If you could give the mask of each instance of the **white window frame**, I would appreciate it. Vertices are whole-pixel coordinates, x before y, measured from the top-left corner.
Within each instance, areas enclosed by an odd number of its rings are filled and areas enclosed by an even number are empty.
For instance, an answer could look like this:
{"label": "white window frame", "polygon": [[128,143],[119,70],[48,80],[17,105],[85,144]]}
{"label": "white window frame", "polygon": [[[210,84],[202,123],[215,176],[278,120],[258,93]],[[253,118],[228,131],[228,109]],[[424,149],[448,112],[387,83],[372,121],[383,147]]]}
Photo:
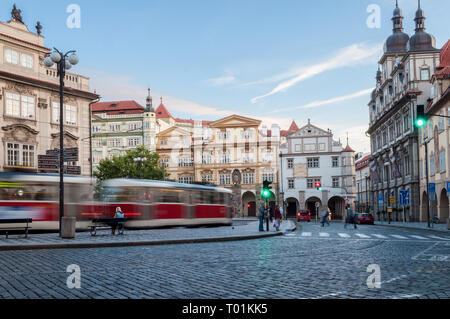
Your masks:
{"label": "white window frame", "polygon": [[35,112],[36,100],[34,96],[26,95],[22,95],[17,93],[9,92],[5,92],[5,115],[13,117],[26,119],[33,120],[35,119]]}
{"label": "white window frame", "polygon": [[[11,142],[5,142],[5,166],[12,167],[18,167],[16,166],[32,168],[36,167],[36,145],[30,144],[26,144]],[[17,156],[17,159],[12,163],[11,158]],[[18,154],[13,154],[10,152],[15,152]],[[28,154],[30,153],[32,154],[27,156],[24,154]],[[9,147],[13,145],[13,148]],[[28,148],[32,148],[31,150]]]}
{"label": "white window frame", "polygon": [[[68,104],[64,104],[64,113],[65,121],[64,125],[75,126],[79,125],[78,124],[78,108],[75,106]],[[60,103],[58,102],[53,101],[52,104],[52,123],[57,124],[59,124],[60,116]]]}

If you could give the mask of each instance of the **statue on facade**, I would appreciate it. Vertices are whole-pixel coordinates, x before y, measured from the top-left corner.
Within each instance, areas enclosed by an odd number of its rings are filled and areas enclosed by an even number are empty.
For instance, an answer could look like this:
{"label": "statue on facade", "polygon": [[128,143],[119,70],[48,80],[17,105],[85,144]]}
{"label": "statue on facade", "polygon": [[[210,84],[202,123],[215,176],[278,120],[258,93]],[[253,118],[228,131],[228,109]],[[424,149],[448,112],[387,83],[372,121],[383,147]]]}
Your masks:
{"label": "statue on facade", "polygon": [[11,12],[12,19],[19,22],[23,24],[23,22],[21,14],[21,10],[19,8],[18,10],[15,3]]}
{"label": "statue on facade", "polygon": [[38,21],[36,25],[37,34],[40,35],[41,35],[42,31],[42,27],[43,28],[41,24],[40,25],[40,21]]}

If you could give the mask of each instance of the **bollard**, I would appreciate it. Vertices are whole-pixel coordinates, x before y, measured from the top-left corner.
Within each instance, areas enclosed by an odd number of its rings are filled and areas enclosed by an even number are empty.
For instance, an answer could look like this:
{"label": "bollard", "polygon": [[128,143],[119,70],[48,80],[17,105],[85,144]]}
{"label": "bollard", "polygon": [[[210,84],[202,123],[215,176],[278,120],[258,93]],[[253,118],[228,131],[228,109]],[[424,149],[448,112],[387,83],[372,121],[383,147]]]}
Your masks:
{"label": "bollard", "polygon": [[74,217],[64,217],[62,218],[61,231],[61,237],[65,239],[73,239],[75,238],[76,224],[76,218]]}
{"label": "bollard", "polygon": [[447,229],[450,230],[450,218],[448,218],[447,221]]}

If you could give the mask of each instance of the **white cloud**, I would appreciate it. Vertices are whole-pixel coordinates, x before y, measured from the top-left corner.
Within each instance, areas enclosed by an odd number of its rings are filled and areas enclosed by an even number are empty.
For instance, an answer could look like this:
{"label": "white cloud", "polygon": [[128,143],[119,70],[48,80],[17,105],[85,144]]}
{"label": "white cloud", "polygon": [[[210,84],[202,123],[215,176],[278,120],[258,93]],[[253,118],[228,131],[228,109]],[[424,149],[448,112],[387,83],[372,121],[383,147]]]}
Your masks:
{"label": "white cloud", "polygon": [[372,92],[373,88],[369,88],[371,89],[362,90],[349,95],[333,98],[326,100],[321,100],[312,102],[302,106],[295,107],[282,109],[278,109],[271,112],[271,113],[275,113],[293,110],[302,109],[316,108],[325,105],[333,104],[336,103],[352,99],[362,96],[370,94]]}
{"label": "white cloud", "polygon": [[224,76],[216,78],[208,79],[206,82],[213,86],[218,87],[235,83],[236,79],[234,76],[228,75],[230,76]]}
{"label": "white cloud", "polygon": [[[300,82],[315,76],[321,73],[338,68],[354,66],[363,63],[368,62],[372,63],[372,59],[380,55],[382,48],[380,44],[369,46],[363,42],[359,44],[354,44],[338,51],[331,57],[321,62],[296,70],[294,70],[283,73],[285,75],[290,75],[289,78],[279,84],[271,91],[263,95],[256,97],[251,100],[254,103],[261,99],[286,90]],[[271,78],[281,78],[281,76],[276,76]]]}

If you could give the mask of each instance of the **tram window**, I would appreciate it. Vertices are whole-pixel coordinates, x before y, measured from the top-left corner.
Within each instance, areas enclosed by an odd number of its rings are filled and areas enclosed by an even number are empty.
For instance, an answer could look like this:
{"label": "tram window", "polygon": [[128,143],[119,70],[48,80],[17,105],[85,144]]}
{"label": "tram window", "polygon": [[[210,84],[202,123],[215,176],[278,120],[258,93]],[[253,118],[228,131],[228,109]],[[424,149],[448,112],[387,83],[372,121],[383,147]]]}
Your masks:
{"label": "tram window", "polygon": [[159,196],[160,196],[159,200],[160,202],[173,203],[179,203],[180,201],[180,194],[179,192],[175,190],[165,189],[161,189],[160,192]]}

